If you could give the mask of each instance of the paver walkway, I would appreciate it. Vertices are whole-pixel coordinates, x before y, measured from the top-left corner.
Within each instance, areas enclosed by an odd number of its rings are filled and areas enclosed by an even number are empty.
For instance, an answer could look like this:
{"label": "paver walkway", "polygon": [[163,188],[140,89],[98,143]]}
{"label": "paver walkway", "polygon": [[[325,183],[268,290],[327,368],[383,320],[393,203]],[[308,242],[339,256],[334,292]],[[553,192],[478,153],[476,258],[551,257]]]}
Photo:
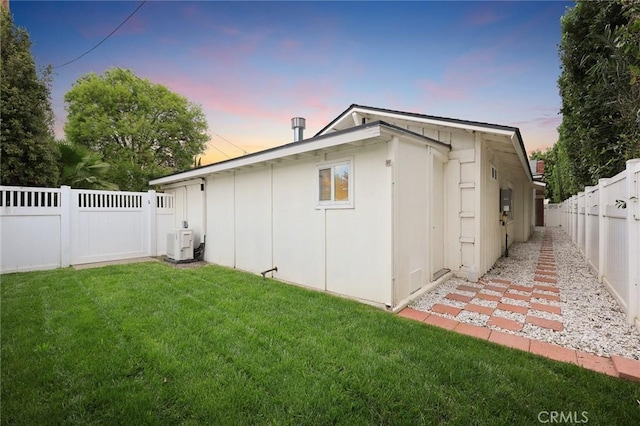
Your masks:
{"label": "paver walkway", "polygon": [[[536,327],[558,331],[563,331],[562,314],[559,304],[561,291],[556,287],[557,275],[551,232],[546,229],[540,249],[533,286],[523,286],[505,279],[494,278],[487,280],[480,279],[477,283],[468,283],[457,286],[455,290],[445,296],[441,303],[434,304],[429,312],[406,308],[398,314],[402,316],[517,349],[524,350],[559,361],[568,362],[606,374],[631,380],[640,381],[640,361],[628,359],[618,356],[604,357],[507,333],[521,330],[526,323]],[[469,324],[455,320],[471,312],[484,321],[485,327]],[[454,318],[453,320],[439,315],[445,314]]]}
{"label": "paver walkway", "polygon": [[447,314],[455,318],[468,312],[473,312],[485,316],[486,325],[513,331],[520,331],[526,323],[560,332],[563,328],[560,305],[559,289],[555,285],[557,281],[557,275],[550,232],[546,232],[540,250],[535,278],[535,284],[531,286],[520,285],[504,279],[494,278],[488,281],[481,279],[476,283],[470,283],[458,286],[455,291],[445,296],[442,303],[436,304],[431,308],[431,312]]}

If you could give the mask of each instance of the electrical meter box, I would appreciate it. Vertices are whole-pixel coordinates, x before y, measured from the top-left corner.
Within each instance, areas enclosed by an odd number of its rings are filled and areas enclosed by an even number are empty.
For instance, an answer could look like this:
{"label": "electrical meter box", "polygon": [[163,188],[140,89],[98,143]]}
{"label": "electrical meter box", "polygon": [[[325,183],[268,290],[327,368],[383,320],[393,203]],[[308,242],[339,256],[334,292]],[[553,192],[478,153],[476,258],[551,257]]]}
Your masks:
{"label": "electrical meter box", "polygon": [[500,195],[501,203],[501,212],[510,212],[512,209],[512,189],[501,189],[501,197]]}

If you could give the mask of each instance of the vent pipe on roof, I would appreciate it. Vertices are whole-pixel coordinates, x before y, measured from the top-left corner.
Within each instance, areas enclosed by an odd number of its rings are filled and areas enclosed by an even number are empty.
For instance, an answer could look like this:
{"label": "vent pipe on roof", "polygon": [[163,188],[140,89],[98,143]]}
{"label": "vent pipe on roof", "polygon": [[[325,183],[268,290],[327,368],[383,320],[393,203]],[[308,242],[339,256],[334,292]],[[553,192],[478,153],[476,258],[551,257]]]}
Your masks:
{"label": "vent pipe on roof", "polygon": [[295,117],[291,119],[291,123],[292,128],[294,131],[294,142],[297,142],[303,140],[303,132],[306,126],[306,121],[304,118],[300,117]]}

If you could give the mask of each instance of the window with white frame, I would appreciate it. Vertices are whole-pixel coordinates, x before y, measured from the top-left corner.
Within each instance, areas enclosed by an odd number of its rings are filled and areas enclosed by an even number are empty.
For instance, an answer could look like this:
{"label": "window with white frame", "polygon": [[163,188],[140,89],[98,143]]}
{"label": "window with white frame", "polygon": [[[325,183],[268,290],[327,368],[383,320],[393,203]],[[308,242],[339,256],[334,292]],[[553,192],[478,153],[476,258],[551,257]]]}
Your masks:
{"label": "window with white frame", "polygon": [[498,177],[498,172],[496,167],[492,164],[490,164],[491,172],[491,179],[495,181],[497,181]]}
{"label": "window with white frame", "polygon": [[351,160],[344,160],[336,162],[318,165],[318,205],[325,207],[353,207],[353,187],[352,164]]}

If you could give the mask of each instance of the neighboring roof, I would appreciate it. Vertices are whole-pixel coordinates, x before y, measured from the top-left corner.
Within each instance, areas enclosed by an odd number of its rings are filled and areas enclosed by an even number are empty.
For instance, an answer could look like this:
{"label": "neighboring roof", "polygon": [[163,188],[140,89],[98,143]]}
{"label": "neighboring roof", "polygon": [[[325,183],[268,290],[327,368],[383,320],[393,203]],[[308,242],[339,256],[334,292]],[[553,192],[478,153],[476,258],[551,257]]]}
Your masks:
{"label": "neighboring roof", "polygon": [[201,177],[216,172],[286,157],[350,142],[343,137],[359,133],[370,138],[380,136],[381,130],[376,134],[375,129],[383,129],[388,132],[401,133],[418,139],[430,144],[438,145],[444,148],[450,149],[450,145],[382,121],[375,121],[323,135],[317,135],[311,138],[282,145],[242,156],[172,174],[156,178],[150,181],[150,185],[162,185]]}
{"label": "neighboring roof", "polygon": [[440,123],[444,126],[451,127],[459,127],[474,130],[476,129],[489,132],[495,131],[512,133],[517,138],[518,144],[517,153],[520,158],[523,168],[532,182],[533,180],[533,175],[528,165],[528,160],[522,137],[519,128],[515,127],[475,121],[466,120],[434,116],[395,110],[366,106],[357,104],[353,104],[344,111],[315,135],[330,134],[329,130],[337,123],[342,120],[352,112],[356,112],[359,110],[366,110],[374,113],[379,113],[396,116],[399,118],[406,117],[409,119],[416,118],[422,121],[430,121],[434,124]]}

